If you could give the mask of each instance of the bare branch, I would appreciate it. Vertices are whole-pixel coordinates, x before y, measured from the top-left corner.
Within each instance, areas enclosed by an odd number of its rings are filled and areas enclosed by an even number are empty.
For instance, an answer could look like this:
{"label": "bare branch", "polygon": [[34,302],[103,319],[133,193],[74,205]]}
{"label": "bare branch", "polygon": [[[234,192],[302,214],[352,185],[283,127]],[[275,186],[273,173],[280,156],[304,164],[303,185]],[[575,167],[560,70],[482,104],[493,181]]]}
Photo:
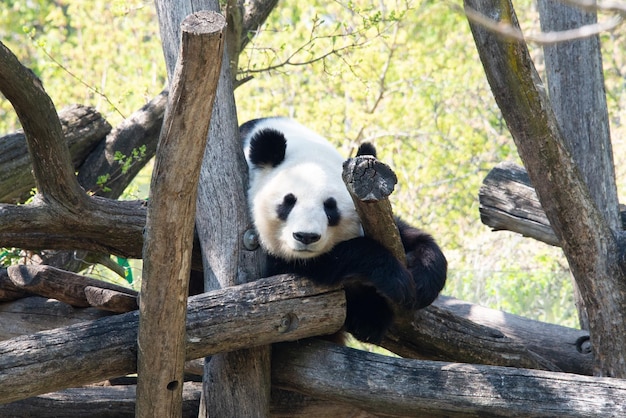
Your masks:
{"label": "bare branch", "polygon": [[585,38],[596,35],[603,32],[611,31],[621,24],[623,20],[621,15],[616,15],[602,22],[587,25],[574,29],[555,32],[545,32],[529,34],[523,34],[521,30],[516,26],[507,22],[495,20],[484,15],[471,8],[467,7],[464,12],[469,20],[484,27],[489,30],[502,36],[520,41],[531,42],[540,45],[549,45],[562,42]]}

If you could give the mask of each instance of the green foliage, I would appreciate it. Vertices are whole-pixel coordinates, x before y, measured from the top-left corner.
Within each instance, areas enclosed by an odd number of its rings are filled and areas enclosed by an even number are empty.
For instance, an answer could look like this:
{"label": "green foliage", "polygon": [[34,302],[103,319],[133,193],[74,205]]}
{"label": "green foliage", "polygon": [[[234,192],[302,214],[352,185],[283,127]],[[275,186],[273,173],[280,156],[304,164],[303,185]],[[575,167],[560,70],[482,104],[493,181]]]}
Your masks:
{"label": "green foliage", "polygon": [[[334,141],[348,156],[362,141],[371,141],[377,146],[382,160],[391,164],[400,179],[392,200],[397,213],[435,235],[450,260],[450,274],[446,294],[520,314],[571,324],[576,322],[567,270],[560,251],[523,239],[502,239],[503,233],[493,234],[479,221],[477,195],[483,178],[497,162],[518,159],[515,148],[489,89],[464,16],[451,10],[446,3],[427,1],[408,2],[355,0],[346,4],[315,1],[284,6],[272,16],[240,61],[245,75],[254,74],[256,78],[235,91],[241,121],[265,115],[284,115],[296,118]],[[323,57],[307,65],[302,64],[313,57]]]}

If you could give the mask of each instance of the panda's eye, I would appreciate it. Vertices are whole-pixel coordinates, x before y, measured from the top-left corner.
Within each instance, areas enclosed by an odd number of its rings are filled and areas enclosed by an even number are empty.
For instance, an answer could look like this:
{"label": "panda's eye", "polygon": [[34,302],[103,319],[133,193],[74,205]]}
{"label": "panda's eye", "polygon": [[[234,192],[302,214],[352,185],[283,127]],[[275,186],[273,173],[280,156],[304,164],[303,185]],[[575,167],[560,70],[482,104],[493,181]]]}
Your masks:
{"label": "panda's eye", "polygon": [[335,199],[331,197],[324,201],[324,210],[326,214],[328,221],[328,226],[337,226],[341,220],[341,216],[338,208],[337,207],[337,203]]}
{"label": "panda's eye", "polygon": [[289,193],[289,194],[285,195],[282,203],[278,205],[277,210],[277,215],[280,220],[284,221],[288,218],[289,214],[295,205],[297,198],[293,194]]}

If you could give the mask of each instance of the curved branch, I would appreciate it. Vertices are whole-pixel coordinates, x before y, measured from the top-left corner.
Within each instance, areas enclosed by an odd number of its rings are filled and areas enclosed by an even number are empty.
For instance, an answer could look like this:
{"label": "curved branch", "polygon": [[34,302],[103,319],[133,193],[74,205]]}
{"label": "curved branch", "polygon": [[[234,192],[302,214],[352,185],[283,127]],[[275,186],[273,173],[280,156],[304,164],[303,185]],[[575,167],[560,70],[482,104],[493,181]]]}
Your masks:
{"label": "curved branch", "polygon": [[11,103],[17,113],[25,134],[30,154],[38,157],[32,159],[33,170],[39,192],[49,199],[64,202],[78,202],[87,200],[87,196],[80,186],[75,176],[69,151],[64,139],[60,122],[56,110],[52,101],[45,91],[41,82],[34,73],[22,65],[17,58],[5,45],[0,42],[0,90]]}

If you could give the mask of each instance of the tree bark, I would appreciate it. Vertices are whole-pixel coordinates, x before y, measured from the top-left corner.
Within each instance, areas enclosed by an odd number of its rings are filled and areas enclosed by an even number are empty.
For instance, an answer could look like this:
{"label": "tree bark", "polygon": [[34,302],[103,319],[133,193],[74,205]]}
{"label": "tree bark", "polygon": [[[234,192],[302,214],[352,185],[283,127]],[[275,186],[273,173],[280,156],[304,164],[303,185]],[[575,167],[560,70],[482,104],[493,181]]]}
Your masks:
{"label": "tree bark", "polygon": [[[545,214],[525,169],[513,163],[505,162],[499,164],[491,170],[485,178],[479,192],[479,210],[482,223],[490,227],[495,231],[505,230],[518,233],[524,236],[558,247],[560,244]],[[621,228],[625,230],[626,222],[626,210],[620,210],[620,220]]]}
{"label": "tree bark", "polygon": [[[31,191],[35,186],[35,180],[32,174],[30,157],[28,151],[24,132],[17,132],[0,138],[0,203],[24,203],[31,195]],[[78,169],[94,146],[111,131],[111,125],[93,108],[80,105],[74,105],[62,109],[58,114],[62,128],[63,135],[70,150],[74,169]]]}
{"label": "tree bark", "polygon": [[[547,216],[561,244],[586,305],[589,318],[591,340],[595,356],[596,374],[626,378],[626,357],[623,348],[626,344],[626,277],[623,267],[622,249],[624,245],[621,235],[597,208],[563,138],[557,122],[524,43],[495,34],[475,23],[469,23],[472,31],[488,80]],[[499,16],[502,21],[518,26],[512,4],[508,1],[481,2],[474,0],[466,0],[465,5],[487,16]]]}
{"label": "tree bark", "polygon": [[[119,197],[138,173],[155,154],[163,120],[168,95],[168,91],[163,91],[122,122],[101,141],[87,157],[78,172],[78,182],[87,190],[97,195],[114,199]],[[115,160],[115,155],[119,153],[127,157],[133,155],[133,151],[138,150],[144,146],[143,158],[136,159],[124,173],[121,168],[121,164]],[[98,183],[98,179],[102,176],[109,177],[102,188]]]}
{"label": "tree bark", "polygon": [[186,17],[181,24],[181,45],[158,147],[151,185],[146,230],[138,339],[137,417],[153,417],[160,414],[171,417],[180,416],[182,411],[183,372],[185,356],[185,322],[196,207],[197,186],[220,69],[225,21],[221,15],[211,12],[198,12]]}
{"label": "tree bark", "polygon": [[362,224],[365,235],[374,238],[383,244],[401,263],[406,264],[406,255],[400,238],[400,234],[394,220],[391,206],[388,197],[393,191],[397,181],[396,175],[388,166],[371,156],[357,156],[346,161],[343,166],[342,178],[354,202],[357,213]]}
{"label": "tree bark", "polygon": [[[544,46],[544,50],[549,98],[565,142],[568,147],[594,202],[606,220],[610,228],[616,231],[620,229],[619,208],[609,125],[599,35],[594,35],[586,38]],[[542,31],[546,32],[576,29],[585,25],[598,23],[596,13],[584,11],[580,8],[567,5],[555,0],[540,0],[538,4]],[[585,303],[578,289],[575,293],[581,327],[589,328]]]}
{"label": "tree bark", "polygon": [[54,298],[75,307],[84,307],[93,306],[89,301],[86,292],[86,288],[97,289],[105,289],[125,294],[131,297],[135,300],[134,309],[136,309],[136,304],[137,292],[131,289],[126,288],[106,282],[43,265],[14,265],[7,268],[9,277],[15,286],[31,293],[47,297]]}
{"label": "tree bark", "polygon": [[543,417],[549,416],[586,417],[620,417],[626,415],[626,381],[608,378],[596,378],[560,373],[527,370],[525,369],[400,359],[348,348],[319,340],[311,340],[275,345],[273,352],[272,380],[277,387],[294,390],[304,394],[354,406],[371,413],[387,416],[426,416],[430,417],[479,416]]}
{"label": "tree bark", "polygon": [[[275,276],[239,286],[217,290],[190,298],[187,313],[186,359],[189,360],[215,354],[282,341],[292,341],[312,336],[329,334],[339,331],[345,319],[345,295],[341,289],[329,289],[292,276]],[[78,386],[137,372],[137,340],[138,312],[132,312],[20,337],[0,342],[0,404],[70,387]]]}

